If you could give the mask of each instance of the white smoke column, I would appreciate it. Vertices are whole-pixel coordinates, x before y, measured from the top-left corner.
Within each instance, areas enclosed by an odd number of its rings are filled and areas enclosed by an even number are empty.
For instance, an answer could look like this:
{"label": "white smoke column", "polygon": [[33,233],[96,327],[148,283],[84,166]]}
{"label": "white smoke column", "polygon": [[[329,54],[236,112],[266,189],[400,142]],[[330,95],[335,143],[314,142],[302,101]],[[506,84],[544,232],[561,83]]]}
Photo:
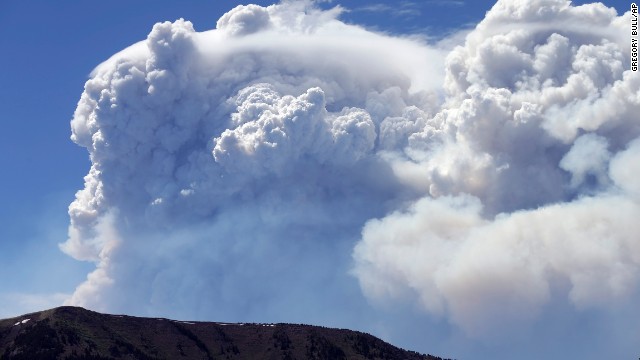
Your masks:
{"label": "white smoke column", "polygon": [[354,252],[355,272],[365,293],[374,299],[414,297],[426,312],[444,317],[473,337],[490,339],[535,322],[552,306],[568,301],[578,311],[611,308],[637,294],[640,278],[640,200],[637,189],[640,159],[640,76],[626,69],[630,67],[625,25],[630,14],[619,16],[601,3],[576,6],[565,0],[499,1],[467,37],[464,45],[453,50],[447,58],[445,87],[448,93],[444,108],[410,136],[407,147],[386,154],[401,181],[426,193],[421,199],[378,220],[368,221]]}
{"label": "white smoke column", "polygon": [[[428,319],[441,317],[471,337],[493,340],[521,328],[540,329],[555,310],[569,304],[573,313],[629,311],[620,305],[637,299],[640,265],[639,231],[640,191],[635,177],[640,170],[640,76],[629,71],[626,29],[630,13],[620,16],[602,4],[575,6],[562,0],[499,1],[459,47],[447,54],[416,41],[376,34],[338,20],[342,8],[323,11],[306,1],[289,1],[267,7],[240,5],[221,17],[215,30],[198,33],[187,20],[156,24],[146,40],[129,47],[96,68],[86,85],[72,121],[72,139],[89,151],[92,167],[70,208],[69,240],[61,247],[76,259],[94,261],[97,267],[67,302],[107,311],[235,321],[289,321],[353,326],[375,321],[348,272],[351,267],[366,297],[375,301],[415,300]],[[383,329],[401,334],[403,323],[384,324]],[[621,340],[623,354],[634,345]],[[574,330],[574,323],[560,324]]]}
{"label": "white smoke column", "polygon": [[[68,241],[62,245],[63,250],[77,259],[95,261],[98,268],[79,286],[68,303],[101,310],[172,316],[255,321],[263,320],[319,322],[350,312],[351,279],[348,274],[351,250],[365,221],[393,209],[402,189],[388,164],[375,155],[381,123],[387,117],[402,117],[407,112],[423,118],[437,110],[444,54],[415,41],[375,34],[336,20],[342,9],[319,10],[310,2],[286,2],[264,8],[256,5],[238,6],[220,18],[215,30],[198,33],[187,20],[156,24],[147,39],[118,53],[93,71],[71,122],[74,142],[88,149],[93,165],[69,210],[71,218]],[[332,310],[342,301],[344,309]]]}

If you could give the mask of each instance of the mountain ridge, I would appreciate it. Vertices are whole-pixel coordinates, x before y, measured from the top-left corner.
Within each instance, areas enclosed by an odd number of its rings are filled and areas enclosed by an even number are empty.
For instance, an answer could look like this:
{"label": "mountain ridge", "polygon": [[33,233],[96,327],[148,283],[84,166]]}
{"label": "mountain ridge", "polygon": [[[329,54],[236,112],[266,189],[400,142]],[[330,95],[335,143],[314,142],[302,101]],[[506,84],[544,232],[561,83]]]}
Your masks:
{"label": "mountain ridge", "polygon": [[266,359],[270,360],[318,359],[443,360],[442,358],[401,349],[369,334],[351,330],[299,324],[286,324],[230,323],[174,320],[162,318],[150,318],[121,315],[104,314],[77,307],[64,306],[0,320],[0,360],[44,360],[53,359],[86,360],[135,359],[148,360],[171,359]]}

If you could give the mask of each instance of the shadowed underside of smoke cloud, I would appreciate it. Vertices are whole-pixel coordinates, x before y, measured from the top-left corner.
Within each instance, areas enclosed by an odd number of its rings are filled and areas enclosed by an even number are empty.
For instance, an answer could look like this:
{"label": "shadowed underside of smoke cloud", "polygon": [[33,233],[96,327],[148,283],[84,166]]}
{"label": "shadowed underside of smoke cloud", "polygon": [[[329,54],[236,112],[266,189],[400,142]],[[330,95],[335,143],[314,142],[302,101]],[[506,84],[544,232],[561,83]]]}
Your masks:
{"label": "shadowed underside of smoke cloud", "polygon": [[449,52],[416,41],[376,34],[338,20],[341,8],[324,11],[307,2],[286,2],[268,7],[238,6],[218,20],[217,29],[198,34],[186,20],[157,24],[144,42],[131,46],[99,66],[88,81],[72,121],[72,139],[90,152],[92,167],[70,208],[71,226],[63,250],[78,259],[96,261],[97,267],[68,302],[103,309],[133,309],[137,312],[169,312],[181,307],[183,316],[227,315],[244,321],[264,313],[274,319],[292,313],[300,319],[316,319],[357,308],[350,271],[357,278],[364,294],[373,301],[414,301],[429,315],[443,317],[472,337],[487,339],[536,322],[557,304],[568,302],[574,311],[606,310],[636,296],[640,264],[637,218],[640,214],[640,189],[634,176],[640,172],[640,76],[630,71],[625,25],[630,13],[620,16],[600,3],[576,6],[562,0],[518,1],[499,1],[461,45]]}

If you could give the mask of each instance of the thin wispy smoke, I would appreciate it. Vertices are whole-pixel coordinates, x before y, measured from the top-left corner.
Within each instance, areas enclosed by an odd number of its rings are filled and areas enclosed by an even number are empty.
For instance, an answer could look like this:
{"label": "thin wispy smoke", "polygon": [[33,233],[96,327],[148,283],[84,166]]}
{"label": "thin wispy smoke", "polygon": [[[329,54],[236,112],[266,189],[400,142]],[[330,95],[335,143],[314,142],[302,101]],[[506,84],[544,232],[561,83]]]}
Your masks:
{"label": "thin wispy smoke", "polygon": [[[572,313],[624,311],[626,302],[638,297],[640,188],[633,177],[640,172],[640,75],[630,72],[625,25],[630,14],[621,15],[601,4],[575,6],[560,0],[520,1],[499,1],[464,41],[450,52],[418,41],[373,33],[338,20],[343,8],[322,11],[311,2],[289,1],[267,7],[252,5],[236,7],[221,17],[215,30],[198,33],[187,20],[156,24],[147,39],[117,54],[93,70],[72,121],[72,140],[88,149],[93,166],[70,208],[71,226],[63,250],[77,259],[94,261],[98,266],[67,302],[106,310],[252,321],[261,319],[337,322],[342,318],[362,327],[372,312],[359,310],[366,301],[355,295],[360,291],[373,303],[415,303],[427,319],[443,319],[469,343],[495,344],[499,338],[537,329],[558,307]],[[616,344],[617,354],[627,354],[632,344]],[[388,332],[400,331],[402,324],[389,324]],[[567,317],[566,328],[576,325]],[[603,345],[597,351],[614,351]]]}

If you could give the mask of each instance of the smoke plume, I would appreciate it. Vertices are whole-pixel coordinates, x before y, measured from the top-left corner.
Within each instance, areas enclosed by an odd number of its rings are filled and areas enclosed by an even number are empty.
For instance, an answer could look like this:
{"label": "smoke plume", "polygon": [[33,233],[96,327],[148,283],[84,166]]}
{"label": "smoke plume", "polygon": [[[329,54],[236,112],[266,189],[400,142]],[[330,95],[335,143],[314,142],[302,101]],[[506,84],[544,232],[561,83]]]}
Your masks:
{"label": "smoke plume", "polygon": [[[218,20],[216,29],[197,33],[186,20],[156,24],[145,41],[132,45],[97,67],[88,80],[71,123],[72,140],[89,151],[92,166],[70,209],[69,238],[61,248],[76,259],[96,262],[96,268],[67,302],[103,310],[234,321],[297,321],[371,328],[380,309],[367,305],[359,290],[374,304],[415,304],[425,319],[441,319],[470,344],[495,344],[495,339],[540,328],[560,307],[577,316],[620,312],[637,297],[640,278],[640,183],[634,178],[640,171],[640,76],[630,70],[627,28],[631,13],[620,15],[600,3],[575,6],[565,0],[499,1],[457,47],[449,50],[417,40],[376,33],[340,21],[341,7],[323,11],[311,2],[285,2],[267,7],[248,5],[235,7]],[[616,344],[626,356],[632,343]],[[403,325],[390,323],[390,337]],[[578,323],[568,317],[564,326],[571,328]]]}

